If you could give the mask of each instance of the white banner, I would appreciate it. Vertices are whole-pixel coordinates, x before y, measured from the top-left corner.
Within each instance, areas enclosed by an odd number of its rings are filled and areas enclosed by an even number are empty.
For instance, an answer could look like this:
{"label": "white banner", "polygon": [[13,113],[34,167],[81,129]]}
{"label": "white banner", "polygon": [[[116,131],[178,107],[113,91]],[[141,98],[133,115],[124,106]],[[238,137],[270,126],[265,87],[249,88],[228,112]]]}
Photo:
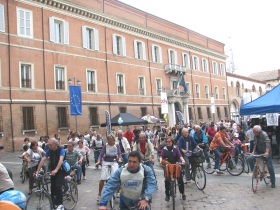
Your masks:
{"label": "white banner", "polygon": [[165,92],[161,92],[161,114],[168,114],[168,106],[167,93]]}
{"label": "white banner", "polygon": [[268,126],[278,126],[278,113],[268,113],[270,114],[266,114],[267,127]]}

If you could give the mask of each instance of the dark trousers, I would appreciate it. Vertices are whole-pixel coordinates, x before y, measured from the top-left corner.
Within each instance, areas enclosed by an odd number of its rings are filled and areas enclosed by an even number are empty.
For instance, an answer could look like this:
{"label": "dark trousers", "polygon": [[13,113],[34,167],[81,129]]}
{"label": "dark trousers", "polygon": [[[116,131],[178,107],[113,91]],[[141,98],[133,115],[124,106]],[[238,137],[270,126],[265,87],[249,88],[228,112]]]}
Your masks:
{"label": "dark trousers", "polygon": [[57,205],[62,205],[62,187],[64,180],[64,174],[63,172],[59,170],[56,174],[55,176],[51,176],[51,195],[53,203],[53,205],[59,206]]}
{"label": "dark trousers", "polygon": [[82,162],[82,166],[81,166],[83,175],[85,178],[85,173],[86,169],[85,164],[86,166],[86,161],[84,161]]}
{"label": "dark trousers", "polygon": [[29,180],[29,190],[31,191],[33,189],[34,181],[34,176],[33,176],[37,169],[37,166],[39,165],[35,166],[34,166],[30,168],[28,168]]}
{"label": "dark trousers", "polygon": [[[180,179],[177,179],[179,187],[179,192],[182,194],[184,194],[184,185],[183,178],[183,174],[181,174],[179,178]],[[166,196],[170,196],[170,181],[169,181],[165,179],[165,192]]]}

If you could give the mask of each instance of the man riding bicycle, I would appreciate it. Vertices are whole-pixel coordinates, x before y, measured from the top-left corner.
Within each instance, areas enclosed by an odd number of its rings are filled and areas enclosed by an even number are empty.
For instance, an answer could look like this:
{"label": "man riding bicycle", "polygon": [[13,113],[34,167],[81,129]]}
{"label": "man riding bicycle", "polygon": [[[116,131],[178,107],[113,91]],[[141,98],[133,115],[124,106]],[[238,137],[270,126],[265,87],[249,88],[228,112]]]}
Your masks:
{"label": "man riding bicycle", "polygon": [[215,164],[214,169],[217,174],[225,174],[219,168],[219,164],[221,160],[221,156],[220,147],[225,148],[230,148],[230,147],[234,148],[234,145],[230,142],[228,138],[227,139],[226,127],[222,126],[220,126],[220,128],[219,132],[216,133],[212,141],[211,142],[209,149],[214,152],[215,156]]}
{"label": "man riding bicycle", "polygon": [[99,210],[106,210],[107,202],[111,199],[120,184],[121,191],[120,200],[120,209],[124,210],[134,208],[142,210],[149,210],[149,204],[152,198],[156,191],[156,181],[152,171],[150,167],[141,164],[141,156],[139,152],[133,150],[128,156],[128,163],[124,166],[120,167],[111,177],[105,186],[100,201],[100,205]]}
{"label": "man riding bicycle", "polygon": [[123,164],[126,164],[128,160],[128,154],[131,150],[130,145],[128,141],[124,136],[123,138],[123,132],[122,130],[118,130],[117,135],[117,137],[115,139],[115,143],[118,144],[119,144],[120,148],[122,154]]}
{"label": "man riding bicycle", "polygon": [[[275,175],[274,168],[272,162],[271,143],[271,142],[266,132],[262,131],[261,126],[257,125],[256,124],[253,128],[254,138],[254,147],[252,153],[253,154],[264,154],[264,155],[266,158],[266,162],[268,170],[270,175],[271,185],[272,188],[275,188]],[[255,158],[254,156],[249,156],[248,159],[250,166],[251,171],[253,171],[254,168]]]}

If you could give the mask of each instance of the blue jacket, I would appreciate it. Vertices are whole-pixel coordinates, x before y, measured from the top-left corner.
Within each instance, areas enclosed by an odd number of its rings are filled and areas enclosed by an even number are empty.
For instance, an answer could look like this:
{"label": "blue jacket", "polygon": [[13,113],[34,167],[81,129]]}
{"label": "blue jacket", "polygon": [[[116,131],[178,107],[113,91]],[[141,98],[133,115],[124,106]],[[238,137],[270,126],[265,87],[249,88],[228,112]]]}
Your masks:
{"label": "blue jacket", "polygon": [[198,145],[194,139],[193,138],[193,137],[189,135],[187,139],[184,138],[184,136],[181,136],[179,139],[179,149],[182,155],[184,155],[184,152],[183,154],[182,149],[186,150],[186,141],[189,141],[190,142],[190,146],[192,146],[188,149],[192,151],[196,148],[197,144]]}
{"label": "blue jacket", "polygon": [[[112,198],[117,189],[120,185],[121,184],[121,180],[120,178],[123,167],[120,167],[110,178],[106,184],[103,190],[103,192],[100,199],[100,206],[106,206],[108,201]],[[139,167],[144,167],[145,175],[142,192],[142,197],[147,197],[151,199],[152,197],[156,192],[156,188],[157,188],[156,184],[156,180],[153,172],[151,168],[145,165],[141,164],[140,165]],[[122,202],[127,206],[132,206],[132,204],[137,205],[140,200],[132,200],[128,198],[121,195],[121,202]]]}
{"label": "blue jacket", "polygon": [[200,143],[199,140],[198,136],[196,132],[194,132],[193,137],[197,144],[202,143],[206,144],[204,145],[208,144],[208,139],[205,134],[205,133],[201,128],[200,131]]}

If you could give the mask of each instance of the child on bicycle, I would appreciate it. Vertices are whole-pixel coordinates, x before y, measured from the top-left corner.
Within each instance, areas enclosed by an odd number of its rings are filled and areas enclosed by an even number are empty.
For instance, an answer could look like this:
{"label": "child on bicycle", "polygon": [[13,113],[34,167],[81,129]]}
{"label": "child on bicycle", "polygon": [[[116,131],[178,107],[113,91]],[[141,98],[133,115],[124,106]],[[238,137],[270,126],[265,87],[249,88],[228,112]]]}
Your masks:
{"label": "child on bicycle", "polygon": [[235,153],[236,161],[237,163],[237,158],[238,156],[241,152],[242,150],[244,153],[244,150],[242,146],[242,142],[238,139],[239,135],[238,133],[234,133],[233,138],[233,144],[235,147]]}

